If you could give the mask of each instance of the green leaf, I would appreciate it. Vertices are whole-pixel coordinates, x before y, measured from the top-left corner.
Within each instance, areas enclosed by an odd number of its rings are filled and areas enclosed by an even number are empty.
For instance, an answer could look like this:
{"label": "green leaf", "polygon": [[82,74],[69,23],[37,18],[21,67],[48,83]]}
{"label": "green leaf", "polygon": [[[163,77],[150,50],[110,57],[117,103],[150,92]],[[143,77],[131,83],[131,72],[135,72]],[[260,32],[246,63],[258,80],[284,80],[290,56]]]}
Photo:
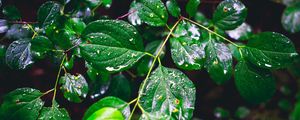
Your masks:
{"label": "green leaf", "polygon": [[285,36],[281,34],[273,32],[264,32],[253,36],[249,41],[246,47],[242,48],[242,52],[244,57],[252,63],[260,67],[267,68],[277,69],[286,67],[292,63],[294,57],[298,55],[292,42]]}
{"label": "green leaf", "polygon": [[290,120],[299,120],[300,118],[300,102],[297,102],[295,105],[295,107],[291,114]]}
{"label": "green leaf", "polygon": [[194,17],[196,13],[198,10],[198,8],[200,4],[200,0],[189,0],[186,6],[186,11],[190,17]]}
{"label": "green leaf", "polygon": [[206,17],[203,13],[199,12],[197,12],[194,17],[195,21],[207,27],[209,27],[209,26],[211,23],[211,21],[207,18]]}
{"label": "green leaf", "polygon": [[177,27],[174,32],[174,37],[170,39],[171,49],[172,58],[177,67],[181,68],[185,70],[197,70],[201,69],[204,65],[205,59],[205,54],[204,49],[207,43],[207,39],[200,39],[204,37],[204,34],[201,36],[203,32],[201,33],[200,29],[195,25],[185,21],[182,21]]}
{"label": "green leaf", "polygon": [[54,49],[54,45],[52,43],[47,37],[43,36],[37,36],[29,42],[31,42],[31,50],[32,54],[35,54],[33,55],[40,58],[44,58],[47,53],[53,49]]}
{"label": "green leaf", "polygon": [[6,62],[9,67],[15,69],[24,69],[29,65],[33,63],[32,58],[30,47],[31,46],[30,41],[30,39],[26,38],[25,39],[17,40],[10,44],[6,52]]}
{"label": "green leaf", "polygon": [[[228,46],[231,51],[231,53],[235,59],[239,60],[237,61],[244,60],[241,53],[241,48],[239,48],[236,46],[232,44],[228,44]],[[240,43],[236,43],[237,45],[244,46],[244,44]]]}
{"label": "green leaf", "polygon": [[249,102],[252,103],[257,104],[263,102],[265,102],[271,98],[275,92],[275,81],[270,71],[265,69],[258,68],[251,64],[246,62],[247,61],[238,61],[240,62],[236,65],[235,72],[235,83],[238,90],[241,96]]}
{"label": "green leaf", "polygon": [[111,83],[108,90],[108,95],[110,96],[114,96],[119,98],[123,100],[130,100],[131,96],[131,86],[130,82],[124,75],[120,74],[118,75],[116,75],[112,78]]}
{"label": "green leaf", "polygon": [[108,107],[118,109],[120,112],[121,110],[123,115],[127,120],[130,114],[130,108],[128,104],[124,101],[118,98],[114,97],[106,97],[102,99],[95,103],[91,106],[88,109],[85,113],[83,119],[83,120],[87,120],[92,114],[99,110],[103,108],[107,108]]}
{"label": "green leaf", "polygon": [[73,70],[72,69],[74,65],[74,63],[75,55],[73,54],[69,60],[65,60],[63,65],[65,65],[63,66],[69,70]]}
{"label": "green leaf", "polygon": [[138,15],[142,21],[146,23],[151,26],[165,26],[167,23],[168,19],[168,15],[167,10],[162,1],[160,0],[137,0],[135,7],[137,11]]}
{"label": "green leaf", "polygon": [[77,34],[80,35],[84,29],[85,29],[86,25],[80,18],[72,18],[68,19],[68,20],[65,25],[65,28],[71,31],[73,31]]}
{"label": "green leaf", "polygon": [[232,57],[230,49],[223,43],[219,42],[218,42],[214,39],[210,39],[210,40],[207,44],[205,49],[206,59],[206,67],[209,74],[212,79],[218,84],[223,84],[231,78],[232,72]]}
{"label": "green leaf", "polygon": [[103,4],[102,2],[103,6],[105,6],[106,8],[110,8],[112,3],[112,0],[102,0]]}
{"label": "green leaf", "polygon": [[102,108],[91,115],[87,120],[125,120],[125,119],[122,114],[118,109],[107,107],[103,107],[105,108]]}
{"label": "green leaf", "polygon": [[[140,76],[145,76],[148,72],[151,66],[153,61],[153,57],[149,56],[146,56],[142,58],[138,64],[137,62],[137,75]],[[163,43],[164,42],[160,40],[156,40],[151,42],[146,45],[145,50],[146,52],[150,53],[155,56],[157,55],[159,50]],[[165,46],[162,50],[162,51],[159,56],[161,60],[165,55],[166,50]]]}
{"label": "green leaf", "polygon": [[246,40],[250,38],[252,34],[252,30],[251,26],[246,23],[243,23],[243,24],[236,28],[237,29],[231,30],[226,31],[226,32],[228,35],[230,37],[236,40]]}
{"label": "green leaf", "polygon": [[91,43],[87,44],[80,44],[80,48],[82,56],[85,60],[95,68],[99,70],[104,70],[112,72],[116,72],[128,69],[134,64],[141,58],[146,54],[143,51],[143,43],[141,37],[135,28],[129,24],[123,21],[111,20],[99,20],[89,24],[83,32],[83,37]]}
{"label": "green leaf", "polygon": [[216,10],[213,15],[213,21],[216,26],[224,30],[231,30],[236,28],[242,24],[245,20],[247,15],[247,9],[244,5],[243,3],[238,0],[224,0],[217,6]]}
{"label": "green leaf", "polygon": [[179,17],[181,10],[176,1],[177,0],[168,0],[166,3],[167,10],[168,10],[170,14],[174,17]]}
{"label": "green leaf", "polygon": [[84,0],[88,5],[91,9],[93,9],[100,5],[101,5],[103,0]]}
{"label": "green leaf", "polygon": [[67,29],[60,29],[62,30],[57,30],[53,33],[52,40],[54,43],[63,49],[68,49],[72,47],[74,42],[75,40],[76,42],[76,36],[74,32]]}
{"label": "green leaf", "polygon": [[283,26],[284,29],[292,33],[295,33],[300,31],[300,20],[299,16],[300,10],[300,2],[298,3],[297,3],[287,7],[284,11],[282,17],[281,22]]}
{"label": "green leaf", "polygon": [[188,77],[178,70],[164,67],[160,65],[156,70],[152,72],[151,76],[146,81],[144,89],[140,89],[139,92],[141,96],[138,102],[146,112],[152,116],[159,116],[163,118],[172,119],[191,119],[193,113],[196,94],[196,90],[193,83],[188,78]]}
{"label": "green leaf", "polygon": [[[0,43],[0,66],[4,65],[5,63],[5,59],[6,49],[5,45],[1,45]],[[1,68],[0,67],[0,69],[1,69]]]}
{"label": "green leaf", "polygon": [[278,103],[278,106],[281,110],[286,111],[290,111],[293,107],[292,103],[288,100],[286,99],[280,99]]}
{"label": "green leaf", "polygon": [[82,102],[82,99],[80,98],[85,98],[87,96],[88,90],[88,85],[84,77],[80,74],[79,74],[76,76],[72,75],[68,73],[66,73],[65,76],[61,77],[60,79],[61,89],[63,93],[65,98],[68,100],[72,102],[78,103]]}
{"label": "green leaf", "polygon": [[42,108],[44,103],[40,98],[42,94],[39,90],[34,89],[30,88],[19,88],[11,92],[4,96],[2,106],[1,104],[0,111],[0,115],[1,119],[8,120],[35,120],[38,118],[39,112]]}
{"label": "green leaf", "polygon": [[59,106],[56,102],[52,103],[55,104],[51,107],[43,107],[43,108],[40,112],[38,119],[39,120],[71,120],[68,113],[66,109],[62,108],[59,108]]}
{"label": "green leaf", "polygon": [[19,10],[14,6],[10,5],[6,6],[5,6],[2,11],[3,15],[6,15],[4,16],[11,20],[17,20],[21,19],[21,14]]}
{"label": "green leaf", "polygon": [[37,19],[40,25],[44,27],[45,27],[55,22],[55,21],[60,14],[60,10],[61,8],[60,4],[57,3],[53,1],[49,1],[47,2],[40,6],[40,7],[37,14]]}

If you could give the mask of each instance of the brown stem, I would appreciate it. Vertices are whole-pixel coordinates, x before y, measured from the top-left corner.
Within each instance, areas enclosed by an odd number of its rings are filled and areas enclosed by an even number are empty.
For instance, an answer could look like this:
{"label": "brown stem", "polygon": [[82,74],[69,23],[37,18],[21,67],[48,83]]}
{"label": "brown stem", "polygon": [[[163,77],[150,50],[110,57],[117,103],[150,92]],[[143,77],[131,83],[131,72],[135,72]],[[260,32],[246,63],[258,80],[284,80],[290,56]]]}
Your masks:
{"label": "brown stem", "polygon": [[134,10],[132,11],[127,13],[123,15],[118,17],[116,20],[118,20],[128,16],[132,14],[138,10]]}

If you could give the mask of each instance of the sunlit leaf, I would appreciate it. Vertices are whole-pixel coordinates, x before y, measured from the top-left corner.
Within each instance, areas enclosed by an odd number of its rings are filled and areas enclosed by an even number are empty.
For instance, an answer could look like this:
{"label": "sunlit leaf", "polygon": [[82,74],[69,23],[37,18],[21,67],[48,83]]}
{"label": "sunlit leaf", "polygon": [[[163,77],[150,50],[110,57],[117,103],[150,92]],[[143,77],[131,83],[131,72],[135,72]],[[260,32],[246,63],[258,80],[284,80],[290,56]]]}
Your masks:
{"label": "sunlit leaf", "polygon": [[126,118],[128,118],[130,114],[130,108],[128,104],[124,101],[118,98],[114,97],[106,97],[102,99],[95,103],[91,106],[88,109],[85,113],[83,119],[83,120],[87,120],[92,114],[99,110],[103,108],[108,108],[106,107],[113,108],[114,108],[122,112],[122,115]]}

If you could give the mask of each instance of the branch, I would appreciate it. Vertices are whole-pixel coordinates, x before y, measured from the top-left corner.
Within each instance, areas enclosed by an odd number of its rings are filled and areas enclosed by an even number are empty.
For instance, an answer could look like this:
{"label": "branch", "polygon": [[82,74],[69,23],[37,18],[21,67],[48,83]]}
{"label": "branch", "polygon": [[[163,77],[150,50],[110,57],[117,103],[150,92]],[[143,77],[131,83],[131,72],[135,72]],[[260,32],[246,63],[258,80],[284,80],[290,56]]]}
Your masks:
{"label": "branch", "polygon": [[120,16],[117,18],[115,19],[117,20],[121,19],[130,15],[136,12],[138,10],[134,10],[132,11],[127,13],[121,16]]}

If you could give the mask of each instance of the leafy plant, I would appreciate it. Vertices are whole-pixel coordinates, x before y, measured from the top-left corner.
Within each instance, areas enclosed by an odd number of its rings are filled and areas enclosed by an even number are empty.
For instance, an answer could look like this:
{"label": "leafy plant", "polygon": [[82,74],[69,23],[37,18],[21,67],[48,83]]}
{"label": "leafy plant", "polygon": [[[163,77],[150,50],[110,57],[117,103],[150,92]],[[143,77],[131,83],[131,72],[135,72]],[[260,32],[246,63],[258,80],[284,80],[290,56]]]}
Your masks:
{"label": "leafy plant", "polygon": [[[247,101],[254,104],[266,102],[275,94],[275,80],[270,71],[288,67],[298,54],[292,42],[285,36],[279,33],[269,32],[253,33],[250,26],[245,21],[247,14],[247,8],[240,0],[224,0],[217,7],[210,20],[198,11],[201,0],[189,0],[185,8],[189,18],[183,16],[176,0],[167,0],[166,5],[160,0],[133,0],[128,14],[116,19],[97,17],[96,9],[100,7],[110,8],[112,0],[61,0],[59,1],[48,1],[39,8],[37,15],[37,22],[22,22],[20,13],[13,5],[3,8],[4,19],[0,20],[0,33],[6,32],[6,37],[15,40],[7,47],[1,47],[0,56],[11,69],[25,69],[35,62],[47,58],[51,58],[55,61],[60,61],[57,77],[55,81],[54,88],[44,93],[32,88],[20,88],[11,92],[6,95],[0,108],[0,114],[2,119],[70,119],[67,111],[56,102],[56,95],[59,87],[65,97],[69,102],[81,103],[88,95],[89,91],[91,98],[98,97],[104,91],[109,91],[112,96],[104,98],[93,104],[86,112],[83,118],[84,120],[103,119],[131,119],[138,107],[142,113],[139,119],[192,119],[196,98],[196,86],[184,73],[177,69],[164,66],[162,60],[166,51],[166,45],[169,44],[172,58],[178,68],[189,71],[206,69],[212,80],[219,85],[227,83],[234,74],[235,84],[240,95]],[[122,75],[123,71],[133,71],[144,78],[138,91],[138,96],[133,99],[129,96],[123,96],[131,93],[129,80]],[[69,71],[73,69],[74,63],[78,60],[84,60],[87,70],[87,76],[79,74],[73,76]],[[168,32],[163,34],[154,30],[160,36],[165,36],[164,40],[156,41],[160,38],[152,34],[153,38],[149,39],[143,32],[149,30],[142,23],[149,28],[158,28]],[[46,107],[41,97],[53,91],[52,106]],[[297,4],[286,10],[287,17],[297,9]],[[235,116],[242,118],[250,112],[243,109]],[[215,112],[229,117],[227,112],[220,108]],[[292,32],[296,32],[299,27],[288,27]],[[177,21],[171,22],[169,17],[174,17]],[[12,29],[28,31],[28,32],[16,32]],[[94,90],[102,86],[99,94]],[[128,22],[121,20],[128,15]],[[235,66],[234,59],[238,62]],[[133,109],[129,109],[133,103]],[[110,76],[114,76],[112,81]]]}

